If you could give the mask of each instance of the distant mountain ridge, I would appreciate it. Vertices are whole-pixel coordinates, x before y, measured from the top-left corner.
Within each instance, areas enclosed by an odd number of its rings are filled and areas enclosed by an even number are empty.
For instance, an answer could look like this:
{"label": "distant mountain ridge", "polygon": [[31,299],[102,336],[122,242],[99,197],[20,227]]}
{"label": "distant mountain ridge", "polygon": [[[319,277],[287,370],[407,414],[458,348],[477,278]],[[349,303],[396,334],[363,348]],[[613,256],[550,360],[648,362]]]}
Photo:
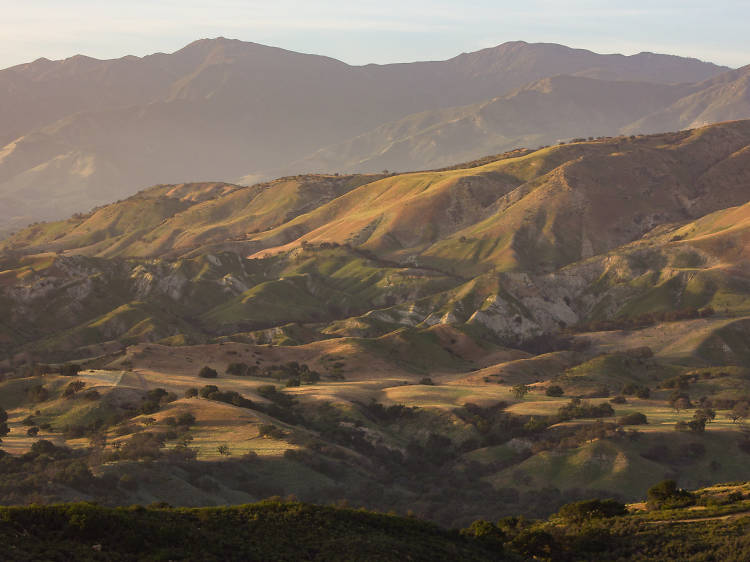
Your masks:
{"label": "distant mountain ridge", "polygon": [[598,136],[609,135],[631,125],[633,121],[644,115],[656,112],[696,90],[695,85],[685,84],[672,85],[642,82],[608,81],[576,76],[558,75],[533,82],[507,95],[469,105],[417,113],[387,124],[341,143],[324,148],[296,163],[294,167],[314,172],[328,170],[360,171],[426,169],[448,165],[457,160],[468,160],[480,154],[500,153],[518,147],[534,147],[580,136]]}
{"label": "distant mountain ridge", "polygon": [[632,125],[630,130],[644,130],[648,131],[681,129],[702,126],[713,122],[746,118],[750,113],[750,64],[739,69],[721,74],[698,85],[695,91],[666,108],[645,117]]}
{"label": "distant mountain ridge", "polygon": [[750,118],[750,65],[697,84],[662,84],[642,82],[608,81],[576,76],[559,75],[531,83],[507,95],[471,105],[417,113],[387,124],[341,143],[321,149],[294,165],[313,172],[336,169],[368,172],[383,169],[430,169],[479,154],[503,152],[520,146],[535,147],[577,137],[653,133],[694,128],[712,123]]}
{"label": "distant mountain ridge", "polygon": [[[715,77],[728,69],[693,59],[643,53],[634,56],[604,55],[557,45],[514,42],[440,61],[354,67],[330,58],[221,38],[197,41],[172,54],[104,60],[78,56],[60,61],[39,60],[0,71],[0,231],[35,220],[56,218],[132,194],[133,187],[184,181],[226,181],[252,183],[259,179],[304,172],[311,154],[417,112],[436,111],[504,96],[524,85],[560,74],[612,81],[637,81],[661,84],[696,83]],[[446,156],[446,163],[482,155],[486,149],[482,146]],[[426,162],[416,154],[402,166],[417,170]],[[348,159],[329,162],[343,171]]]}
{"label": "distant mountain ridge", "polygon": [[[268,65],[285,65],[285,70],[300,70],[299,65],[306,66],[309,75],[326,68],[330,73],[350,71],[356,79],[374,82],[394,78],[420,90],[417,94],[424,95],[440,84],[442,90],[433,93],[443,106],[472,102],[498,95],[536,79],[562,73],[609,79],[652,81],[662,83],[694,82],[706,79],[728,69],[693,59],[645,53],[628,57],[620,55],[603,55],[553,44],[530,44],[518,41],[440,61],[379,65],[352,66],[328,57],[303,54],[253,43],[218,38],[198,40],[171,54],[159,53],[143,57],[127,56],[118,59],[102,60],[80,55],[57,61],[41,59],[0,71],[0,89],[4,101],[0,109],[0,142],[7,143],[36,127],[74,113],[160,101],[201,97],[215,92],[206,75],[207,69],[217,66],[255,65],[252,69],[260,72],[269,70]],[[466,78],[483,77],[484,83],[473,91],[452,82],[457,78]],[[22,112],[31,103],[39,103],[38,110],[32,113]],[[415,105],[428,108],[422,100]]]}

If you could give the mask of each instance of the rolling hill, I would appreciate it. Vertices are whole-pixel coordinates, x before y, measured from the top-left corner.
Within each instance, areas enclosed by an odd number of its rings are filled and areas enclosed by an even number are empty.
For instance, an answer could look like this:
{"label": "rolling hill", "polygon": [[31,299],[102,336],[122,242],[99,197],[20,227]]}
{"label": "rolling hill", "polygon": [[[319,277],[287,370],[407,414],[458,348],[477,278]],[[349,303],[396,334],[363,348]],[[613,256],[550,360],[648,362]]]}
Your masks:
{"label": "rolling hill", "polygon": [[747,249],[750,238],[750,121],[732,121],[679,132],[580,140],[536,150],[517,150],[435,170],[398,174],[300,174],[250,186],[216,182],[161,184],[70,219],[33,225],[0,243],[0,417],[7,412],[0,458],[0,500],[6,503],[97,501],[110,506],[165,501],[182,507],[242,503],[291,494],[305,502],[337,502],[418,515],[452,527],[514,515],[546,517],[566,503],[599,496],[638,501],[647,487],[669,477],[690,488],[745,479],[749,447],[745,422],[750,412],[750,284]]}
{"label": "rolling hill", "polygon": [[[733,309],[744,310],[744,206],[747,200],[750,122],[739,121],[678,133],[580,142],[495,157],[489,161],[448,170],[379,176],[297,176],[248,187],[225,184],[188,184],[157,186],[125,200],[64,221],[34,225],[5,241],[0,248],[21,260],[2,274],[7,295],[18,303],[15,321],[34,324],[34,302],[50,301],[52,287],[60,287],[61,304],[78,290],[88,324],[119,306],[138,301],[138,323],[151,316],[151,299],[174,301],[166,308],[184,319],[200,317],[205,328],[188,330],[194,339],[202,330],[265,329],[290,323],[341,320],[366,313],[391,325],[466,323],[480,325],[503,337],[527,337],[558,330],[559,326],[673,309],[731,304]],[[90,280],[93,270],[111,304],[109,311],[102,310]],[[74,325],[84,318],[73,317],[55,326]],[[156,328],[151,337],[175,335]],[[717,234],[696,236],[708,228],[717,228]],[[133,326],[119,323],[121,336]],[[733,223],[732,229],[705,226]]]}

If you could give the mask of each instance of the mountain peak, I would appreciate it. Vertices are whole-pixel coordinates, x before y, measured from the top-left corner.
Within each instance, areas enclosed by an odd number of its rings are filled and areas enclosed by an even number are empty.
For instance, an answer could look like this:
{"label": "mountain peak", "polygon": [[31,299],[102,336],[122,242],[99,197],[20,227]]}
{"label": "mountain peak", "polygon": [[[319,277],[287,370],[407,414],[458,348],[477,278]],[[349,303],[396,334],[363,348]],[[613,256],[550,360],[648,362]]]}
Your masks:
{"label": "mountain peak", "polygon": [[207,53],[219,48],[230,48],[245,49],[266,47],[257,43],[244,41],[237,39],[232,39],[221,36],[220,37],[199,39],[192,42],[175,52],[175,54],[187,52],[198,52]]}

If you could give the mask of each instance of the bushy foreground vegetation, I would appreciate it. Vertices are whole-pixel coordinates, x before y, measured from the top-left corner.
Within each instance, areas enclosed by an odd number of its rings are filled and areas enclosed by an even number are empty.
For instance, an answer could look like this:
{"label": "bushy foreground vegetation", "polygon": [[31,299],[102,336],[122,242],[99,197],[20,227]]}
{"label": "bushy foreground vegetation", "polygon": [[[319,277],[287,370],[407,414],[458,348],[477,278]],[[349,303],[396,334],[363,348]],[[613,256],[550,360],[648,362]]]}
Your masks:
{"label": "bushy foreground vegetation", "polygon": [[419,520],[346,509],[270,501],[258,504],[224,508],[172,509],[165,507],[106,508],[90,504],[0,508],[0,538],[3,544],[3,560],[201,560],[206,561],[255,560],[259,561],[288,560],[437,560],[476,561],[505,559],[483,543]]}
{"label": "bushy foreground vegetation", "polygon": [[173,508],[163,503],[147,507],[109,508],[87,503],[0,508],[0,536],[5,560],[89,560],[474,560],[545,560],[549,561],[608,560],[657,560],[732,561],[747,560],[750,555],[750,497],[748,485],[730,485],[691,492],[677,488],[673,481],[665,481],[648,490],[648,511],[610,499],[594,499],[567,504],[545,521],[510,516],[495,522],[479,519],[459,531],[445,529],[417,519],[335,507],[325,507],[291,501],[268,500],[261,503],[217,508]]}

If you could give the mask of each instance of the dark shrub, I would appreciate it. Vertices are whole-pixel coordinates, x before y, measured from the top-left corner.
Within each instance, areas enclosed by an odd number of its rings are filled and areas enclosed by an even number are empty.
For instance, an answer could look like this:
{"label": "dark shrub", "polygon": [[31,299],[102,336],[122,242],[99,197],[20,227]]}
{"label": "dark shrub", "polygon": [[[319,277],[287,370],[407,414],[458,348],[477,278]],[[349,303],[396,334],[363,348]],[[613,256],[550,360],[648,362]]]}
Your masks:
{"label": "dark shrub", "polygon": [[184,426],[188,427],[194,425],[196,421],[196,419],[190,412],[186,412],[179,415],[177,419],[177,425]]}
{"label": "dark shrub", "polygon": [[650,389],[647,387],[642,387],[637,390],[636,395],[638,398],[642,399],[646,399],[650,398]]}
{"label": "dark shrub", "polygon": [[563,396],[564,392],[563,388],[561,386],[557,385],[552,385],[547,388],[545,392],[546,395],[552,397],[558,397]]}
{"label": "dark shrub", "polygon": [[230,375],[241,376],[247,376],[249,371],[249,366],[245,363],[240,362],[236,363],[230,363],[225,372]]}
{"label": "dark shrub", "polygon": [[650,389],[647,387],[631,383],[623,387],[622,393],[625,395],[634,395],[642,399],[646,399],[650,397]]}
{"label": "dark shrub", "polygon": [[605,402],[597,405],[593,405],[588,402],[582,401],[578,398],[574,398],[567,404],[558,409],[557,418],[558,421],[564,421],[572,419],[597,418],[610,417],[614,416],[614,410],[611,405]]}
{"label": "dark shrub", "polygon": [[564,505],[558,512],[558,516],[568,521],[576,523],[580,523],[590,519],[604,518],[624,515],[627,511],[625,505],[612,499],[598,500],[600,499],[592,499],[568,504]]}
{"label": "dark shrub", "polygon": [[71,397],[81,390],[85,387],[85,383],[82,381],[71,381],[66,387],[63,393],[64,398]]}
{"label": "dark shrub", "polygon": [[259,427],[259,437],[265,438],[266,437],[277,439],[283,438],[286,434],[283,430],[272,424],[261,424]]}
{"label": "dark shrub", "polygon": [[69,457],[71,453],[70,449],[63,447],[59,447],[47,440],[42,439],[32,444],[29,454],[35,457],[43,455],[58,459]]}
{"label": "dark shrub", "polygon": [[7,412],[0,406],[0,436],[5,436],[10,432],[10,428],[7,424],[8,416]]}
{"label": "dark shrub", "polygon": [[163,434],[144,432],[133,435],[120,449],[119,454],[119,459],[137,460],[144,459],[149,460],[159,458],[161,454],[160,448],[163,447],[165,438]]}
{"label": "dark shrub", "polygon": [[211,368],[207,366],[204,366],[200,371],[198,375],[199,377],[204,378],[217,378],[218,374],[216,370]]}
{"label": "dark shrub", "polygon": [[200,389],[198,394],[203,398],[210,398],[211,396],[220,391],[216,385],[206,385]]}
{"label": "dark shrub", "polygon": [[460,534],[466,536],[472,537],[488,544],[502,548],[503,543],[506,537],[504,532],[490,522],[485,520],[476,520],[467,528],[461,529]]}
{"label": "dark shrub", "polygon": [[652,509],[669,509],[689,506],[695,504],[695,498],[690,492],[679,488],[674,480],[665,480],[648,489],[648,506]]}
{"label": "dark shrub", "polygon": [[634,412],[621,417],[618,421],[619,425],[640,425],[647,424],[647,417],[643,414],[639,412]]}
{"label": "dark shrub", "polygon": [[64,364],[60,369],[60,374],[63,376],[77,376],[81,369],[79,365],[71,364]]}

